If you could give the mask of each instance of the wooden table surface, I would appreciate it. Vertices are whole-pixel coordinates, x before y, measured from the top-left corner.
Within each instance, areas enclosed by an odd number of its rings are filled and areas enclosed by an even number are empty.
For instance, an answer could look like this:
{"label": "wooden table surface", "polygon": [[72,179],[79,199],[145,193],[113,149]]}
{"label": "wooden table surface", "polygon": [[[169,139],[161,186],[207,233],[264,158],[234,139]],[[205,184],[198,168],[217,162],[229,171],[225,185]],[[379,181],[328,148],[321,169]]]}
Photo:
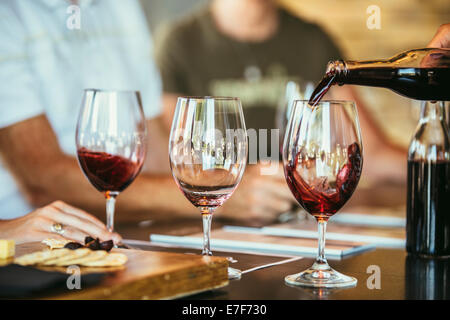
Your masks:
{"label": "wooden table surface", "polygon": [[[229,299],[233,300],[248,299],[287,299],[401,299],[450,299],[450,260],[438,260],[420,259],[407,256],[405,250],[395,249],[377,249],[340,260],[329,260],[330,265],[340,272],[358,278],[358,285],[354,288],[330,290],[314,290],[287,286],[284,282],[284,276],[299,272],[311,266],[313,262],[313,258],[303,258],[299,260],[274,266],[244,274],[240,281],[231,281],[228,286],[217,290],[189,297],[193,299]],[[266,256],[236,253],[216,252],[215,255],[226,256],[232,256],[237,262],[231,266],[240,269],[246,269],[252,266],[262,265],[284,259]],[[141,248],[147,250],[198,253],[195,249],[157,247],[146,246]],[[373,288],[374,282],[370,278],[374,273],[374,269],[379,270],[380,278],[380,288]],[[141,233],[142,229],[135,232],[128,226],[124,235]],[[185,224],[182,228],[186,228]]]}
{"label": "wooden table surface", "polygon": [[[302,271],[312,265],[313,258],[303,258],[250,272],[243,274],[241,280],[231,280],[228,286],[188,297],[187,299],[227,300],[274,299],[400,299],[450,299],[450,260],[425,260],[407,256],[405,250],[395,249],[377,249],[338,260],[330,260],[330,265],[337,270],[358,279],[358,284],[355,288],[328,290],[309,289],[289,286],[284,283],[284,276]],[[387,186],[378,188],[366,189],[360,188],[342,211],[369,212],[376,214],[387,214],[404,217],[405,190],[394,186]],[[137,224],[117,224],[116,229],[126,239],[148,241],[151,233],[178,235],[187,235],[201,232],[201,220],[200,215],[191,219],[169,219]],[[217,256],[233,257],[237,262],[231,265],[242,270],[246,270],[284,260],[289,258],[239,253],[215,252]],[[173,248],[144,244],[134,246],[145,250],[200,254],[199,250],[180,248]],[[218,228],[231,222],[213,219],[213,228]],[[379,287],[374,286],[374,270],[379,272],[380,278]],[[122,295],[122,299],[133,298]],[[119,210],[118,215],[122,214]]]}
{"label": "wooden table surface", "polygon": [[[284,282],[284,276],[307,269],[313,262],[313,258],[307,258],[247,273],[238,281],[231,281],[228,287],[189,297],[193,299],[323,299],[450,299],[450,260],[429,260],[419,259],[407,256],[405,250],[393,249],[377,249],[340,260],[329,260],[331,266],[342,273],[356,277],[358,281],[356,288],[329,290],[308,289],[288,286]],[[400,216],[404,216],[405,191],[402,187],[386,186],[382,188],[361,190],[354,195],[349,204],[345,207],[345,211],[359,210],[363,207],[375,213],[392,211]],[[185,235],[199,232],[201,228],[200,215],[197,219],[183,220],[172,220],[153,222],[146,226],[130,225],[120,225],[117,229],[125,238],[138,239],[148,241],[150,233],[157,233],[179,235]],[[216,255],[231,256],[238,261],[232,267],[244,269],[251,265],[260,265],[271,262],[271,257],[265,256],[220,252]],[[173,248],[147,247],[143,249],[182,252],[196,252],[196,250]],[[374,282],[370,278],[375,269],[380,271],[380,288],[373,288]],[[213,221],[213,228],[219,228],[223,223],[219,221]]]}

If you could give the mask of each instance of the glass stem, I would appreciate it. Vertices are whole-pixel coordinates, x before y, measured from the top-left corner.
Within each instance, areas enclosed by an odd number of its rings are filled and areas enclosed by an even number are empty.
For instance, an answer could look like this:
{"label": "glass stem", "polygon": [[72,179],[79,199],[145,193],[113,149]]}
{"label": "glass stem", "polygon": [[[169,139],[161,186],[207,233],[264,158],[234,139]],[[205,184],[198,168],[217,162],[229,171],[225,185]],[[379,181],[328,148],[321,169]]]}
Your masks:
{"label": "glass stem", "polygon": [[323,265],[328,265],[325,255],[325,242],[326,236],[325,238],[326,231],[326,227],[327,221],[325,220],[319,219],[318,222],[318,255],[316,259],[316,264]]}
{"label": "glass stem", "polygon": [[209,208],[201,208],[202,217],[203,223],[203,246],[202,255],[207,255],[211,257],[212,253],[210,249],[210,241],[211,225],[213,209]]}
{"label": "glass stem", "polygon": [[114,220],[115,206],[116,198],[118,194],[117,192],[112,192],[108,191],[105,196],[106,198],[106,213],[107,217],[106,222],[107,229],[110,233],[114,231]]}

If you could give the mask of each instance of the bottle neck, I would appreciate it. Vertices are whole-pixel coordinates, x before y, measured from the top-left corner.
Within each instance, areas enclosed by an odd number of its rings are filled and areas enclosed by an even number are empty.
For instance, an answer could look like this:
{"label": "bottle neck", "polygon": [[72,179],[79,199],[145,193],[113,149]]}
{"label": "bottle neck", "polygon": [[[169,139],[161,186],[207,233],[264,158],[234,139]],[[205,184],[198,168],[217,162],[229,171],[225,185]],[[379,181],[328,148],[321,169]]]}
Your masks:
{"label": "bottle neck", "polygon": [[377,72],[385,73],[385,75],[390,74],[389,70],[396,69],[400,69],[407,73],[411,73],[412,70],[423,69],[432,70],[437,69],[441,70],[450,68],[450,49],[425,48],[406,51],[388,59],[366,60],[365,61],[337,60],[329,62],[327,69],[327,74],[329,75],[334,74],[338,78],[348,79],[354,76],[363,77],[367,74],[367,77],[374,76],[367,70],[378,70]]}
{"label": "bottle neck", "polygon": [[327,67],[327,75],[330,77],[334,77],[334,81],[339,85],[348,84],[381,87],[388,87],[392,84],[389,81],[393,78],[392,70],[388,68],[386,62],[383,60],[361,61],[351,61],[337,60],[329,63]]}
{"label": "bottle neck", "polygon": [[420,116],[420,121],[422,122],[437,121],[445,123],[445,112],[444,103],[442,102],[433,103],[429,102],[426,102],[422,104]]}
{"label": "bottle neck", "polygon": [[449,130],[446,122],[444,102],[423,102],[421,110],[420,119],[414,135],[411,141],[408,154],[408,159],[416,161],[429,161],[433,162],[440,161],[450,161],[450,145]]}
{"label": "bottle neck", "polygon": [[336,60],[334,61],[330,61],[327,66],[326,73],[327,76],[335,76],[338,78],[343,78],[347,75],[348,71],[348,69],[347,62],[343,60]]}
{"label": "bottle neck", "polygon": [[425,101],[450,101],[450,92],[447,87],[450,80],[450,49],[445,50],[441,49],[418,49],[404,52],[392,58],[384,60],[350,61],[345,61],[341,60],[331,61],[327,66],[326,74],[322,81],[319,85],[319,89],[326,88],[333,84],[343,85],[347,84],[352,85],[386,88],[406,97],[413,99]]}

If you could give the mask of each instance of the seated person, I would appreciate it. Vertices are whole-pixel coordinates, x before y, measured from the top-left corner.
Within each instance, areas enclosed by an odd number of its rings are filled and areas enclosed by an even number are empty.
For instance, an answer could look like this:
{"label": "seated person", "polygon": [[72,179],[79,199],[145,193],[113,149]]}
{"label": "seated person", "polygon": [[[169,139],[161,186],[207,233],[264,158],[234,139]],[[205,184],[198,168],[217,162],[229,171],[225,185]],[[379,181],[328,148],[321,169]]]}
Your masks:
{"label": "seated person", "polygon": [[[149,130],[149,154],[167,160],[167,151],[155,145],[167,145],[168,136],[158,134],[158,115],[160,111],[160,77],[151,57],[151,38],[138,0],[120,1],[99,0],[93,1],[6,0],[0,2],[0,83],[0,147],[0,179],[2,186],[0,193],[0,219],[12,219],[57,200],[61,200],[94,213],[103,218],[105,210],[105,199],[93,187],[84,176],[76,161],[75,131],[81,99],[85,88],[129,90],[139,90],[142,96],[144,110]],[[119,221],[135,221],[162,216],[164,211],[184,215],[196,212],[179,191],[170,175],[141,174],[134,182],[118,199],[118,210],[128,213],[115,215]],[[80,29],[67,27],[71,14],[66,13],[69,5],[80,5],[81,21]]]}
{"label": "seated person", "polygon": [[[169,128],[177,97],[183,95],[239,96],[242,101],[247,128],[260,129],[268,129],[275,128],[275,112],[288,80],[293,80],[302,83],[310,82],[317,84],[323,76],[328,61],[343,58],[340,50],[327,34],[317,25],[305,22],[277,6],[274,0],[212,0],[208,6],[162,30],[156,40],[156,60],[161,72],[163,87],[163,117],[166,127]],[[403,182],[406,176],[406,150],[398,150],[387,142],[349,86],[330,89],[333,99],[356,101],[359,110],[364,146],[364,175],[374,180],[385,179],[396,179]],[[223,210],[230,210],[234,202],[239,200],[240,194],[247,193],[250,213],[257,204],[250,199],[257,198],[263,205],[277,199],[279,207],[268,212],[274,218],[290,204],[290,200],[283,176],[260,176],[259,170],[249,169],[244,176],[242,184],[237,190],[234,196],[224,205]],[[253,179],[257,175],[260,183],[251,190],[247,190],[246,179]],[[267,189],[271,185],[275,187],[264,191],[264,197],[257,197],[263,188]],[[271,145],[269,136],[267,144]]]}

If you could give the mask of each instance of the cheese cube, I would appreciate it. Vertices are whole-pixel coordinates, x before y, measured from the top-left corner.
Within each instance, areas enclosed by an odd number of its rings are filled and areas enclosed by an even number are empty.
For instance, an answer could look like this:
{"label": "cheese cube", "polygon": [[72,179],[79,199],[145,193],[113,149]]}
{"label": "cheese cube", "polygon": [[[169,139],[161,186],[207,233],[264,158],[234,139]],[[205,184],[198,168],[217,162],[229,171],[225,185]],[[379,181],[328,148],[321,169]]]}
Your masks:
{"label": "cheese cube", "polygon": [[15,254],[15,244],[14,240],[0,240],[0,259],[6,259],[14,256]]}

